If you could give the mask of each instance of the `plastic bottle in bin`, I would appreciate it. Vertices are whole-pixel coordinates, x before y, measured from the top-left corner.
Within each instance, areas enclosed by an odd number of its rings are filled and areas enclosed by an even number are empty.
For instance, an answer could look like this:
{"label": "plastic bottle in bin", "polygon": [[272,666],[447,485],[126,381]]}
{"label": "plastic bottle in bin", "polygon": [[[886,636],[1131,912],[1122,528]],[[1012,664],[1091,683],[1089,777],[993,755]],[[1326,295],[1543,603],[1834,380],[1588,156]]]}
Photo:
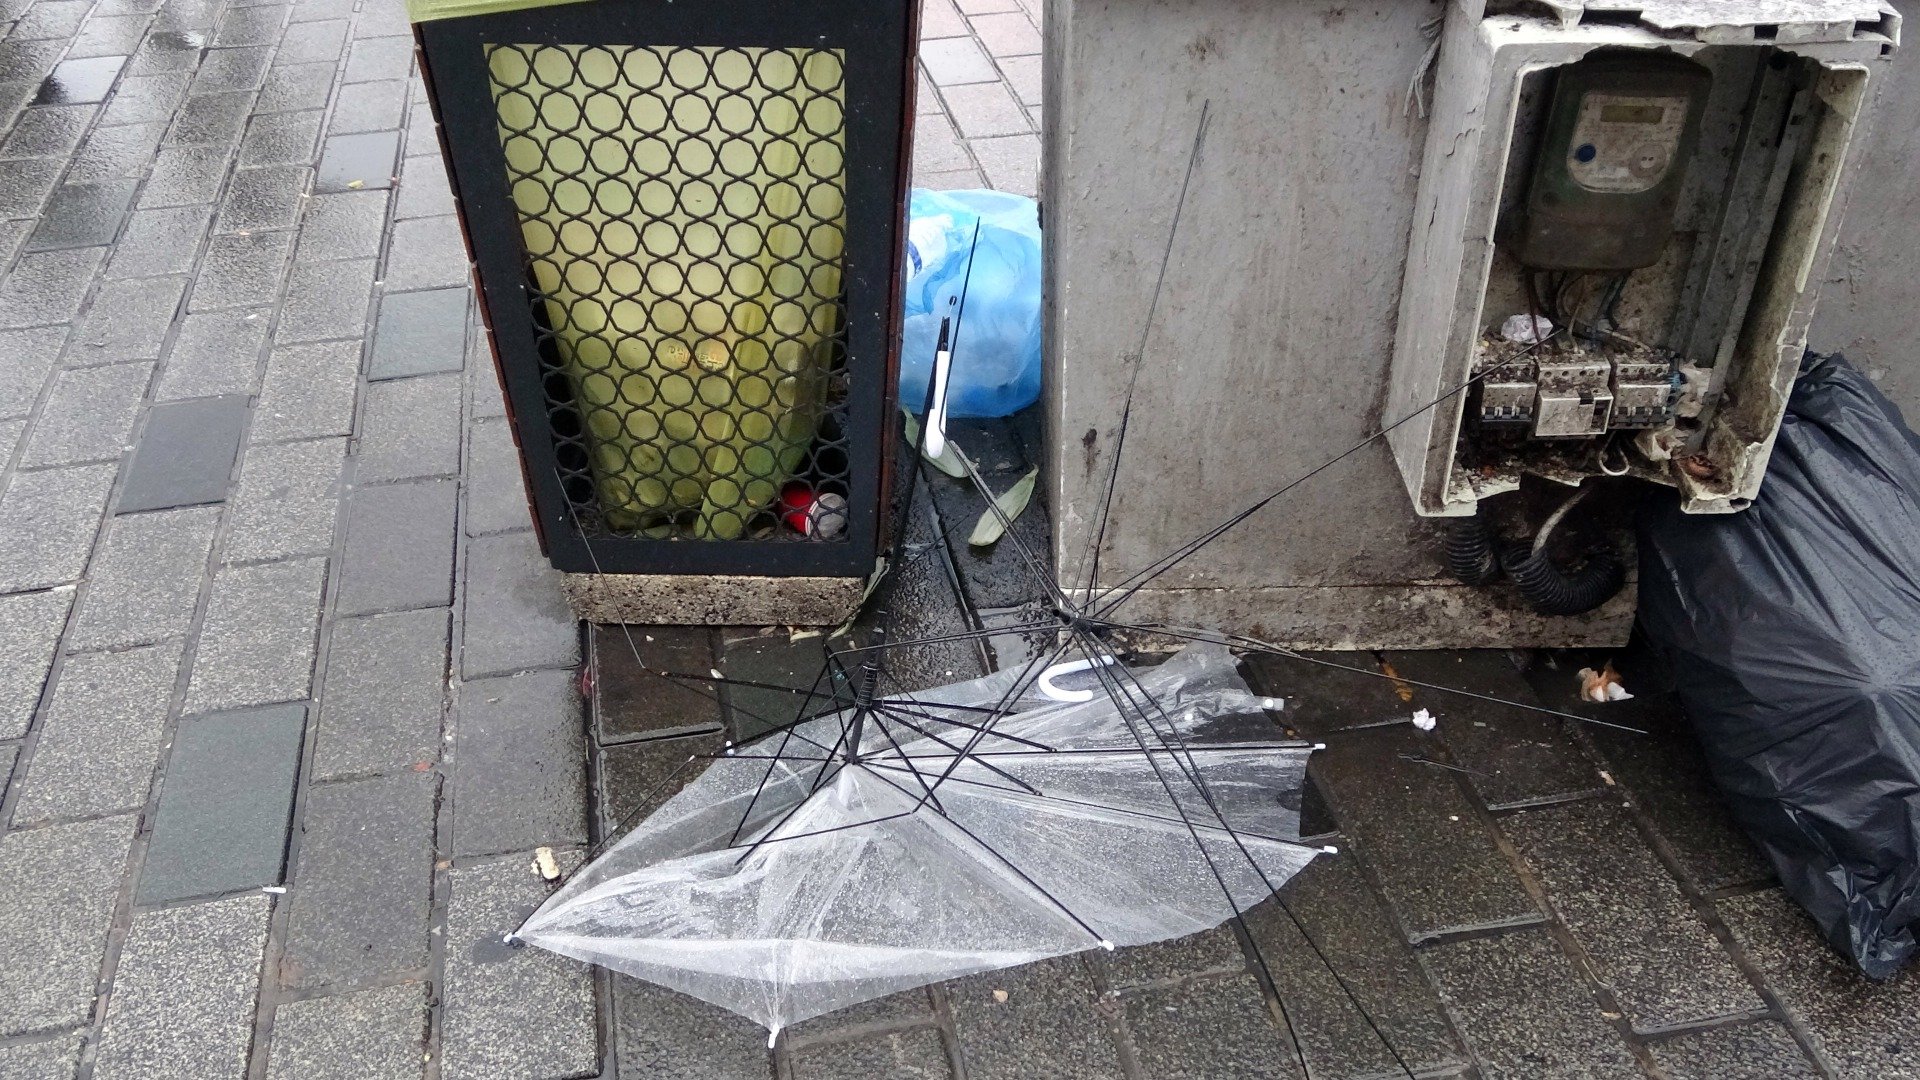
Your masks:
{"label": "plastic bottle in bin", "polygon": [[[1041,378],[1041,245],[1036,202],[1026,197],[984,190],[938,192],[914,188],[910,197],[900,394],[901,404],[917,413],[923,406],[941,318],[951,311],[947,301],[965,291],[964,310],[953,351],[947,412],[954,417],[997,417],[1014,413],[1037,400]],[[973,244],[976,221],[979,227],[977,247]]]}

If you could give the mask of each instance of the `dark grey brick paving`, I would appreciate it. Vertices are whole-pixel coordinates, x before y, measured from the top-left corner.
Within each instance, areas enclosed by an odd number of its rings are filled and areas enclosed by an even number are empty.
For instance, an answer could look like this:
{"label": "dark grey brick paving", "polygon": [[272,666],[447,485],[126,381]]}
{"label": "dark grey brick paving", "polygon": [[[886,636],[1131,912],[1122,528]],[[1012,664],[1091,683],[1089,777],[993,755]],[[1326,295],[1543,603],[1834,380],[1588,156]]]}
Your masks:
{"label": "dark grey brick paving", "polygon": [[159,357],[165,339],[187,285],[184,275],[107,282],[98,289],[76,331],[73,352],[85,362],[108,362]]}
{"label": "dark grey brick paving", "polygon": [[1652,1054],[1656,1062],[1675,1080],[1783,1080],[1821,1076],[1783,1025],[1772,1020],[1719,1027],[1681,1035],[1652,1044]]}
{"label": "dark grey brick paving", "polygon": [[177,641],[123,652],[84,654],[67,658],[52,697],[15,810],[16,822],[86,817],[142,808],[160,755],[182,655],[182,643]]}
{"label": "dark grey brick paving", "polygon": [[425,989],[418,983],[403,983],[376,989],[291,1002],[275,1008],[266,1080],[362,1080],[419,1077],[425,1057],[422,1044],[428,1022]]}
{"label": "dark grey brick paving", "polygon": [[291,233],[267,232],[244,235],[223,235],[214,237],[209,243],[189,303],[191,312],[206,312],[226,309],[261,307],[270,304],[277,295],[292,245]]}
{"label": "dark grey brick paving", "polygon": [[[1566,735],[1563,721],[1540,713],[1414,686],[1414,706],[1429,708],[1458,764],[1471,768],[1470,781],[1490,806],[1499,807],[1529,804],[1596,790],[1603,786],[1596,770]],[[1535,704],[1532,690],[1501,651],[1482,650],[1461,652],[1398,652],[1383,658],[1405,678],[1443,687],[1474,687],[1478,692],[1527,705]]]}
{"label": "dark grey brick paving", "polygon": [[[250,231],[285,227],[295,223],[310,177],[310,170],[304,166],[279,164],[238,170],[232,178],[217,219],[217,229],[222,232]],[[278,154],[262,151],[264,157],[289,157],[292,151]]]}
{"label": "dark grey brick paving", "polygon": [[459,472],[461,435],[459,375],[449,374],[378,382],[367,387],[360,423],[356,480],[366,482],[452,474]]}
{"label": "dark grey brick paving", "polygon": [[216,508],[193,508],[115,517],[108,528],[104,544],[88,572],[88,585],[70,645],[77,648],[108,648],[143,644],[188,634],[220,511]]}
{"label": "dark grey brick paving", "polygon": [[211,903],[136,914],[119,962],[93,1074],[101,1080],[199,1080],[212,1075],[238,1076],[244,1072],[254,1025],[254,1004],[270,906],[266,896],[247,896]]}
{"label": "dark grey brick paving", "polygon": [[396,291],[459,286],[468,282],[467,253],[457,220],[451,215],[398,221],[393,227],[391,247],[387,265],[388,287]]}
{"label": "dark grey brick paving", "polygon": [[81,183],[116,179],[141,177],[152,160],[166,126],[162,122],[147,123],[95,129],[77,153],[67,178],[68,182]]}
{"label": "dark grey brick paving", "polygon": [[139,210],[132,214],[107,270],[109,277],[137,277],[185,273],[191,270],[209,222],[209,211],[200,205]]}
{"label": "dark grey brick paving", "polygon": [[581,842],[586,839],[584,754],[585,744],[575,677],[571,671],[549,671],[469,682],[460,686],[454,723],[453,849],[456,854],[486,854]]}
{"label": "dark grey brick paving", "polygon": [[69,52],[70,57],[91,57],[124,56],[137,46],[144,34],[148,21],[144,15],[96,15],[85,23]]}
{"label": "dark grey brick paving", "polygon": [[858,1040],[815,1045],[795,1052],[792,1058],[792,1073],[796,1080],[866,1080],[879,1076],[918,1080],[934,1080],[952,1075],[947,1052],[937,1029],[918,1028],[906,1031],[877,1034]]}
{"label": "dark grey brick paving", "polygon": [[[950,984],[948,990],[960,1051],[970,1080],[1012,1080],[1042,1076],[1066,1078],[1118,1078],[1124,1075],[1110,1026],[1110,1011],[1101,1003],[1080,957],[1066,957],[969,977]],[[995,990],[1004,992],[1006,1001],[996,1000]]]}
{"label": "dark grey brick paving", "polygon": [[225,500],[247,415],[247,400],[241,395],[231,395],[157,404],[151,408],[131,460],[116,508],[119,513],[203,504]]}
{"label": "dark grey brick paving", "polygon": [[397,131],[331,135],[325,140],[318,168],[314,190],[320,192],[390,188],[397,163],[399,136]]}
{"label": "dark grey brick paving", "polygon": [[153,369],[152,363],[132,363],[63,371],[57,376],[27,445],[21,464],[28,468],[116,460],[124,453]]}
{"label": "dark grey brick paving", "polygon": [[1119,990],[1199,974],[1239,973],[1248,970],[1248,961],[1231,926],[1222,926],[1185,937],[1117,950],[1103,959],[1094,958],[1093,963],[1103,964],[1107,983]]}
{"label": "dark grey brick paving", "polygon": [[83,1036],[78,1032],[32,1042],[0,1045],[0,1076],[13,1080],[40,1080],[44,1078],[67,1078],[76,1074]]}
{"label": "dark grey brick paving", "polygon": [[604,746],[599,751],[599,781],[597,785],[600,836],[623,835],[626,827],[643,819],[699,776],[706,768],[706,759],[723,751],[726,738],[716,731],[702,735]]}
{"label": "dark grey brick paving", "polygon": [[526,855],[451,871],[443,1019],[442,1075],[449,1080],[557,1080],[598,1075],[593,992],[586,965],[533,948],[500,948],[500,936],[516,928],[549,892],[545,883],[533,873]]}
{"label": "dark grey brick paving", "polygon": [[532,520],[519,457],[510,426],[503,418],[483,418],[467,423],[468,457],[466,465],[467,511],[463,519],[463,528],[468,536],[473,537],[528,527]]}
{"label": "dark grey brick paving", "polygon": [[[300,232],[300,256],[305,262],[341,258],[370,258],[378,255],[387,212],[388,192],[377,191],[347,191],[315,195],[308,201]],[[385,328],[375,335],[375,348],[385,347]],[[389,297],[382,305],[392,303],[394,298]]]}
{"label": "dark grey brick paving", "polygon": [[15,738],[25,733],[39,699],[73,599],[70,591],[61,590],[0,596],[0,738]]}
{"label": "dark grey brick paving", "polygon": [[0,213],[9,216],[34,216],[51,193],[60,176],[61,166],[60,161],[45,159],[0,161]]}
{"label": "dark grey brick paving", "polygon": [[325,62],[294,64],[282,62],[274,65],[268,73],[262,86],[255,112],[264,113],[278,111],[322,108],[327,104],[334,72],[333,65]]}
{"label": "dark grey brick paving", "polygon": [[351,983],[423,970],[428,960],[428,922],[434,858],[434,805],[437,776],[408,772],[386,777],[315,785],[308,793],[298,859],[290,876],[290,915],[280,975],[286,985],[307,986]]}
{"label": "dark grey brick paving", "polygon": [[[824,664],[822,640],[817,636],[795,640],[783,629],[770,627],[768,633],[730,639],[724,644],[718,669],[732,681],[724,690],[731,726],[736,739],[744,741],[798,718]],[[820,683],[821,694],[827,692],[828,684]],[[746,686],[737,683],[766,684],[761,686]],[[770,687],[788,687],[786,692]]]}
{"label": "dark grey brick paving", "polygon": [[353,411],[357,393],[360,343],[354,340],[281,347],[270,352],[249,436],[254,443],[333,435],[349,435],[353,429]]}
{"label": "dark grey brick paving", "polygon": [[230,9],[219,22],[211,43],[216,47],[224,47],[271,44],[277,40],[290,8],[286,6],[256,6]]}
{"label": "dark grey brick paving", "polygon": [[[458,288],[405,293],[388,293],[382,301],[367,376],[377,380],[460,370],[464,363],[469,303],[468,289]],[[360,198],[359,192],[329,199]]]}
{"label": "dark grey brick paving", "polygon": [[324,554],[331,550],[342,487],[341,475],[346,461],[346,440],[326,439],[302,442],[248,448],[232,498],[233,509],[222,557],[229,563],[268,560],[306,554]]}
{"label": "dark grey brick paving", "polygon": [[231,147],[237,143],[247,118],[252,96],[250,92],[237,92],[189,96],[186,104],[176,115],[175,121],[164,141],[167,146]]}
{"label": "dark grey brick paving", "polygon": [[10,158],[63,156],[77,147],[88,125],[99,110],[93,105],[70,105],[66,106],[41,106],[27,109],[15,123],[13,130],[0,145],[0,157]]}
{"label": "dark grey brick paving", "polygon": [[217,48],[209,50],[199,65],[191,85],[191,91],[195,93],[214,93],[258,89],[264,80],[272,52],[271,48],[262,46]]}
{"label": "dark grey brick paving", "polygon": [[66,251],[51,251],[25,255],[0,284],[0,328],[39,326],[69,321],[77,314],[86,295],[86,284],[103,260],[105,249],[90,248]]}
{"label": "dark grey brick paving", "polygon": [[209,204],[215,201],[224,182],[228,160],[227,150],[220,148],[189,147],[164,147],[157,155],[140,200],[141,207]]}
{"label": "dark grey brick paving", "polygon": [[275,59],[276,66],[287,64],[325,63],[330,65],[337,60],[345,44],[347,24],[343,19],[293,24],[288,27],[280,39],[280,46]]}
{"label": "dark grey brick paving", "polygon": [[1167,1080],[1206,1080],[1223,1076],[1259,1080],[1304,1077],[1288,1036],[1271,1014],[1256,979],[1244,976],[1195,980],[1162,989],[1127,996],[1124,1000],[1124,1014],[1141,1070],[1146,1075]]}
{"label": "dark grey brick paving", "polygon": [[103,57],[67,59],[57,64],[34,99],[36,104],[98,103],[104,101],[113,82],[126,62],[127,56],[103,56]]}
{"label": "dark grey brick paving", "polygon": [[1616,1029],[1610,1026],[1573,966],[1545,930],[1526,929],[1495,937],[1432,945],[1421,954],[1452,1008],[1487,1078],[1610,1078],[1638,1074],[1635,1061]]}
{"label": "dark grey brick paving", "polygon": [[68,330],[63,325],[20,330],[0,331],[0,416],[23,416],[30,412],[56,360]]}
{"label": "dark grey brick paving", "polygon": [[448,667],[449,611],[431,608],[407,612],[339,619],[333,624],[328,666],[323,683],[313,775],[321,779],[395,771],[435,760],[440,748],[443,697]]}
{"label": "dark grey brick paving", "polygon": [[398,129],[403,120],[407,97],[407,85],[400,79],[374,82],[350,83],[342,87],[329,126],[330,134],[341,134]]}
{"label": "dark grey brick paving", "polygon": [[560,589],[561,575],[540,556],[534,535],[529,530],[480,538],[469,543],[463,642],[460,667],[462,676],[469,679],[539,668],[571,667],[579,661],[579,627]]}
{"label": "dark grey brick paving", "polygon": [[375,266],[373,259],[320,263],[304,263],[296,257],[277,334],[278,342],[293,343],[362,336],[364,330]]}
{"label": "dark grey brick paving", "polygon": [[145,903],[157,903],[275,883],[281,879],[305,721],[304,706],[284,705],[190,717],[180,722],[168,760],[160,804],[139,885],[138,899]]}
{"label": "dark grey brick paving", "polygon": [[15,474],[0,499],[0,592],[14,592],[69,583],[80,577],[102,516],[117,464],[79,466]]}
{"label": "dark grey brick paving", "polygon": [[189,711],[205,711],[304,699],[308,696],[327,560],[305,559],[223,569],[214,577],[186,704]]}
{"label": "dark grey brick paving", "polygon": [[1459,790],[1450,771],[1405,760],[1400,755],[1428,756],[1435,753],[1435,740],[1407,725],[1329,735],[1329,749],[1313,755],[1312,770],[1363,863],[1371,868],[1406,934],[1415,942],[1448,930],[1507,925],[1539,918],[1538,910],[1522,889],[1488,829]]}
{"label": "dark grey brick paving", "polygon": [[450,480],[425,480],[355,488],[348,497],[343,579],[336,605],[342,614],[363,614],[423,607],[440,607],[451,603],[454,548],[453,536],[457,482]]}
{"label": "dark grey brick paving", "polygon": [[720,730],[724,722],[715,688],[706,685],[661,677],[657,672],[700,675],[713,669],[712,631],[704,627],[633,627],[624,633],[620,628],[596,626],[589,630],[595,686],[593,705],[597,739],[606,742]]}
{"label": "dark grey brick paving", "polygon": [[240,162],[243,167],[274,166],[293,166],[310,167],[317,161],[318,145],[322,113],[318,110],[308,111],[264,114],[255,116],[249,124],[240,149]]}
{"label": "dark grey brick paving", "polygon": [[453,213],[455,208],[445,166],[435,146],[431,152],[418,153],[409,145],[402,173],[396,212],[398,218],[426,217]]}
{"label": "dark grey brick paving", "polygon": [[51,1030],[85,1022],[94,997],[95,985],[134,830],[134,817],[129,815],[32,830],[14,830],[0,837],[0,893],[9,899],[0,909],[0,953],[9,959],[0,966],[0,1033],[9,1035]]}
{"label": "dark grey brick paving", "polygon": [[1589,801],[1520,814],[1503,821],[1504,829],[1547,885],[1551,901],[1592,958],[1595,976],[1612,988],[1629,1018],[1640,1029],[1655,1029],[1761,1009],[1763,1004],[1683,896],[1675,882],[1645,846],[1623,809],[1608,800]]}
{"label": "dark grey brick paving", "polygon": [[765,1030],[752,1022],[707,1003],[637,980],[616,976],[613,991],[617,1051],[621,1075],[686,1077],[690,1080],[760,1080],[768,1074]]}
{"label": "dark grey brick paving", "polygon": [[386,37],[356,41],[353,45],[344,77],[346,83],[406,78],[413,58],[413,41],[406,37]]}

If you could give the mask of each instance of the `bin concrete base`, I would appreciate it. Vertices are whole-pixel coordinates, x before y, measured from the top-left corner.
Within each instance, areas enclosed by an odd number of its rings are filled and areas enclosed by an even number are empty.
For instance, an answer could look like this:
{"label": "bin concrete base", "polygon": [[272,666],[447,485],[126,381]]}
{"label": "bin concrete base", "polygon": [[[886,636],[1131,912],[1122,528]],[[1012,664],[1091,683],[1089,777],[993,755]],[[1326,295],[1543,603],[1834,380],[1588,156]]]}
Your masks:
{"label": "bin concrete base", "polygon": [[770,577],[743,575],[673,575],[565,574],[564,589],[576,616],[589,622],[641,624],[826,626],[844,623],[856,612],[866,587],[865,579],[844,577]]}

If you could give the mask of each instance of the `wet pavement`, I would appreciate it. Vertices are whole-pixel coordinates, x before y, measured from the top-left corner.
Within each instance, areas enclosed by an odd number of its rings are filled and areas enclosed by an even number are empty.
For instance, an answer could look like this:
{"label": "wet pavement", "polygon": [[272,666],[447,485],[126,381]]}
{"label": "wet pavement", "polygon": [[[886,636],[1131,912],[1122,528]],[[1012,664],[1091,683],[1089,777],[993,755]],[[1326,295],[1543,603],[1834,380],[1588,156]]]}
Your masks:
{"label": "wet pavement", "polygon": [[[1159,946],[1061,960],[913,991],[795,1027],[770,1054],[759,1028],[687,998],[500,940],[550,889],[531,868],[542,845],[567,865],[651,800],[673,765],[776,718],[791,696],[731,689],[715,702],[651,684],[638,663],[790,685],[816,668],[823,640],[772,628],[580,628],[531,535],[504,410],[474,325],[451,200],[397,0],[0,0],[0,785],[0,1078],[235,1078],[1250,1077],[1920,1076],[1914,977],[1869,986],[1819,944],[1719,808],[1672,704],[1648,697],[1606,709],[1652,732],[1633,736],[1436,693],[1378,675],[1466,685],[1524,704],[1570,705],[1570,663],[1502,654],[1346,655],[1360,675],[1292,661],[1252,664],[1255,681],[1290,702],[1277,721],[1323,742],[1304,810],[1311,831],[1338,847],[1238,925]],[[916,181],[1030,191],[1038,158],[1038,9],[1020,0],[926,0]],[[979,552],[962,542],[983,504],[935,473],[909,533],[910,557],[877,601],[897,636],[1012,626],[1035,595],[1010,542]],[[1010,633],[900,654],[894,677],[931,686],[1019,659],[1032,644]],[[1009,486],[1038,454],[1028,417],[958,431],[997,489]],[[1037,504],[1017,527],[1037,542],[1049,523]],[[1440,717],[1432,734],[1406,722],[1421,707]]]}

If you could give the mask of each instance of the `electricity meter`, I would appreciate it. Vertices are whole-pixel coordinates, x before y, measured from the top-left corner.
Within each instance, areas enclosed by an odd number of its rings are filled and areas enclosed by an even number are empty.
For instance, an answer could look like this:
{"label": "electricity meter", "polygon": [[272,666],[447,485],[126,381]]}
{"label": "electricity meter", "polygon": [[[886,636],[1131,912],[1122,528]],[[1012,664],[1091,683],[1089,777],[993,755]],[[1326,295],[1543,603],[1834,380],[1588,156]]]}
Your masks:
{"label": "electricity meter", "polygon": [[1669,237],[1688,162],[1693,153],[1711,76],[1707,68],[1673,53],[1637,50],[1631,52],[1602,50],[1559,71],[1534,167],[1517,247],[1518,260],[1527,267],[1545,270],[1632,270],[1656,264]]}

